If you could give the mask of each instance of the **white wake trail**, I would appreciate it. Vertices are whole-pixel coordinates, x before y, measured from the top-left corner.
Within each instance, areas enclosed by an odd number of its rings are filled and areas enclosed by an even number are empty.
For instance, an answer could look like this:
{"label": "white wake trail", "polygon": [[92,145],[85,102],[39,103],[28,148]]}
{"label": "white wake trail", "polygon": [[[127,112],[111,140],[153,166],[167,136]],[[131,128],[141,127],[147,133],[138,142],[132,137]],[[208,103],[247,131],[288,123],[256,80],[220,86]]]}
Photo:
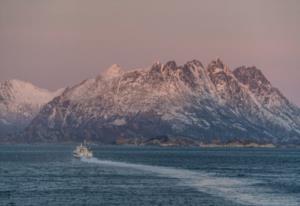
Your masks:
{"label": "white wake trail", "polygon": [[92,158],[88,159],[83,158],[82,161],[84,162],[97,164],[105,166],[114,167],[128,168],[147,172],[155,174],[161,176],[171,178],[175,178],[182,182],[186,185],[192,187],[198,191],[220,197],[237,203],[249,205],[272,206],[300,206],[300,199],[295,197],[282,194],[276,194],[271,191],[264,188],[259,188],[254,185],[260,182],[248,179],[242,179],[222,177],[216,177],[211,174],[203,172],[193,171],[185,169],[180,169],[168,167],[147,165],[130,163],[113,161],[107,160],[101,160],[96,158]]}

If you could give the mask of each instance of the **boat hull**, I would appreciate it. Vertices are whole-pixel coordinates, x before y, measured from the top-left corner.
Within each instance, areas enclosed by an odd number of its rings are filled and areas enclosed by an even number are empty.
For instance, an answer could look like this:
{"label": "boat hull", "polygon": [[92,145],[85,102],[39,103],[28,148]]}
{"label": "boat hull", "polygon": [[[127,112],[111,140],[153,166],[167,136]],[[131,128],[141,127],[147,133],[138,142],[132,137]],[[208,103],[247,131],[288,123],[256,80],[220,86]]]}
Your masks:
{"label": "boat hull", "polygon": [[89,150],[85,144],[80,144],[82,145],[77,146],[75,150],[73,152],[73,157],[78,158],[86,158],[88,159],[93,157],[93,155],[92,151]]}

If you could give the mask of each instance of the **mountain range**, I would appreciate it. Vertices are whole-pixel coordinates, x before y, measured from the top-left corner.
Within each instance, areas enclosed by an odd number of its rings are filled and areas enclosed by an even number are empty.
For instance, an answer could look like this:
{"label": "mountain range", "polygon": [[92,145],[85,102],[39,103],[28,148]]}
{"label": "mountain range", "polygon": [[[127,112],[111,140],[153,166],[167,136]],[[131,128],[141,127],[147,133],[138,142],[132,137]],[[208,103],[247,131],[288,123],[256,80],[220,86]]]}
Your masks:
{"label": "mountain range", "polygon": [[295,144],[300,144],[300,109],[289,101],[279,90],[272,85],[258,68],[243,66],[232,70],[218,58],[205,66],[198,60],[193,60],[179,66],[175,61],[170,61],[164,64],[158,62],[147,68],[141,69],[123,70],[119,65],[114,65],[94,78],[85,80],[71,87],[54,92],[39,89],[31,84],[14,80],[1,83],[0,89],[1,133],[6,134],[14,128],[19,128],[18,140],[29,142],[78,142],[84,139],[109,144],[114,144],[118,142],[139,141],[159,137],[166,137],[179,140],[186,139],[204,144],[216,143],[225,144],[232,141],[247,142],[255,142],[261,144],[271,143],[276,145]]}

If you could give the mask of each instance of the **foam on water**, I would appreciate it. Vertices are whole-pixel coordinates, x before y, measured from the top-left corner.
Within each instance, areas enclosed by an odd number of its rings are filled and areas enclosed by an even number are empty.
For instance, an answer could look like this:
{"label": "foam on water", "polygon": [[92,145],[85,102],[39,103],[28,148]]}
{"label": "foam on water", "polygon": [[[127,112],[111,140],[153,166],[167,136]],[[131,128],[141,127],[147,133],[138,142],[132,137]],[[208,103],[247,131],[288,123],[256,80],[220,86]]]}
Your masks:
{"label": "foam on water", "polygon": [[287,195],[289,194],[276,193],[270,189],[257,186],[256,185],[260,182],[255,180],[245,178],[241,179],[225,177],[217,177],[212,174],[204,172],[195,171],[184,169],[170,168],[172,167],[155,166],[113,161],[106,160],[102,160],[95,158],[87,159],[83,158],[82,161],[89,163],[99,164],[111,167],[117,167],[128,168],[147,172],[161,176],[172,178],[176,178],[184,184],[193,188],[201,192],[209,194],[223,198],[237,203],[249,205],[272,206],[300,206],[300,199],[293,196]]}

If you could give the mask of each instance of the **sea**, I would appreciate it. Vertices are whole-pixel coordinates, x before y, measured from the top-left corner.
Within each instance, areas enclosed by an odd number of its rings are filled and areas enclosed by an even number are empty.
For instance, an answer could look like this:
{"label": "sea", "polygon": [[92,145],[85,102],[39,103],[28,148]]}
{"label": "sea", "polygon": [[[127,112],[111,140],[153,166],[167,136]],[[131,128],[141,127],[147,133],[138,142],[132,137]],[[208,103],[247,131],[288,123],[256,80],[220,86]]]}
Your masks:
{"label": "sea", "polygon": [[248,206],[252,205],[263,206],[300,206],[300,149],[258,148],[200,148],[133,146],[92,146],[94,157],[90,159],[76,159],[71,155],[76,145],[52,145],[0,145],[0,206],[10,206],[85,205],[158,206],[172,205],[177,206]]}

